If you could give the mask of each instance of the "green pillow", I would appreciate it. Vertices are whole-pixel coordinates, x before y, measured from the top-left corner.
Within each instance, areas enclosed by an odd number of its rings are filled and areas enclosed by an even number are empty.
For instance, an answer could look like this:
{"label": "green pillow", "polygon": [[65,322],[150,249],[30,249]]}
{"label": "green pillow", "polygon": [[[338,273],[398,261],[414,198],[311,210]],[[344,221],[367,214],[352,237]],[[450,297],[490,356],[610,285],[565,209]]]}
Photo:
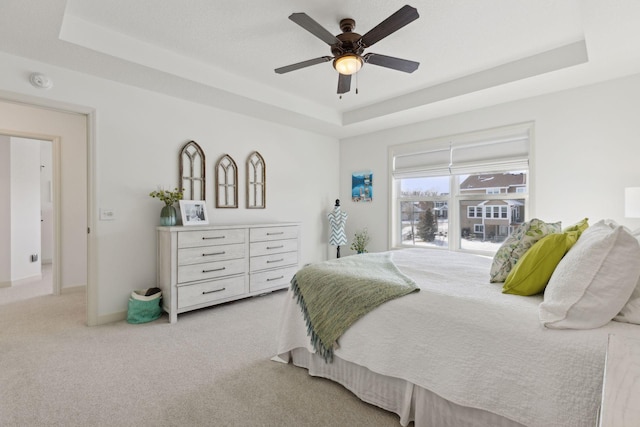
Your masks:
{"label": "green pillow", "polygon": [[504,282],[509,273],[517,262],[534,244],[547,235],[561,232],[561,222],[547,223],[539,219],[533,219],[520,225],[514,231],[502,244],[494,256],[490,271],[490,282]]}
{"label": "green pillow", "polygon": [[565,232],[574,231],[578,231],[578,236],[589,227],[588,220],[588,218],[583,219],[577,223],[562,230],[563,234]]}
{"label": "green pillow", "polygon": [[556,233],[545,236],[532,246],[519,260],[508,275],[503,286],[503,293],[527,296],[538,294],[543,292],[556,267],[563,257],[576,242],[580,232],[576,230],[563,233]]}

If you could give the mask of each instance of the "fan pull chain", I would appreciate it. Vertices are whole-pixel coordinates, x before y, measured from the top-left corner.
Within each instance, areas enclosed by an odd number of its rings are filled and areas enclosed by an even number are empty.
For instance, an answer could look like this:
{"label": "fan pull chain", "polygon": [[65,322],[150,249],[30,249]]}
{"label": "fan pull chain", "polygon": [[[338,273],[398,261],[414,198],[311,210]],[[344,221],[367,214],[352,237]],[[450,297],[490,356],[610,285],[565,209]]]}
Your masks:
{"label": "fan pull chain", "polygon": [[356,75],[356,86],[355,93],[357,96],[358,92],[358,75],[359,73],[354,74]]}

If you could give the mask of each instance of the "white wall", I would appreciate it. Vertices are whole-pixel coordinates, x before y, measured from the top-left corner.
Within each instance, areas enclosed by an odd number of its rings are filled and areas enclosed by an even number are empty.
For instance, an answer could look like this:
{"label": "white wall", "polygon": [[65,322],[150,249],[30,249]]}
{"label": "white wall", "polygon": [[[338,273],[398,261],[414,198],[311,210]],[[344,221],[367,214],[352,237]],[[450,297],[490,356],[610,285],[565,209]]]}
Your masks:
{"label": "white wall", "polygon": [[[588,216],[592,223],[602,218],[611,218],[633,229],[640,227],[640,219],[624,219],[624,186],[640,186],[640,119],[640,74],[613,81],[468,112],[341,141],[340,193],[344,208],[350,214],[347,229],[350,241],[355,230],[367,226],[372,236],[371,250],[384,250],[388,248],[389,182],[387,148],[392,145],[529,121],[535,122],[531,178],[531,216],[551,221],[561,220],[568,225]],[[350,203],[350,177],[352,172],[368,169],[374,172],[374,201],[369,204]]]}
{"label": "white wall", "polygon": [[52,182],[53,178],[52,147],[52,143],[48,141],[41,141],[40,145],[41,149],[41,159],[40,189],[41,199],[40,197],[42,219],[41,226],[41,260],[42,264],[51,264],[53,259],[53,222],[54,218],[53,213],[53,191]]}
{"label": "white wall", "polygon": [[10,156],[10,137],[5,135],[0,135],[0,287],[10,286],[11,282],[11,206],[10,199],[11,195],[10,188],[11,167]]}
{"label": "white wall", "polygon": [[[41,240],[40,182],[41,176],[40,169],[41,141],[0,135],[0,286],[10,286],[16,282],[24,279],[37,278],[41,276]],[[30,255],[38,255],[38,260],[32,263]]]}
{"label": "white wall", "polygon": [[[11,282],[40,276],[41,272],[40,253],[41,238],[40,221],[40,141],[20,138],[10,138],[11,177],[10,181],[11,231]],[[34,262],[30,261],[32,255],[38,255],[38,260]]]}
{"label": "white wall", "polygon": [[[147,194],[159,186],[173,189],[178,183],[178,153],[185,141],[194,140],[205,150],[207,173],[207,205],[213,224],[250,222],[297,221],[302,222],[302,263],[315,262],[326,258],[327,236],[326,213],[337,196],[338,184],[339,145],[337,140],[150,92],[5,54],[0,54],[0,96],[29,100],[43,104],[70,104],[72,108],[95,112],[95,168],[91,167],[91,172],[95,177],[95,202],[91,207],[95,212],[89,219],[95,246],[95,271],[96,303],[89,292],[89,305],[97,303],[97,323],[123,318],[131,290],[152,286],[155,282],[155,232],[162,203]],[[213,203],[213,165],[222,154],[230,154],[240,166],[240,209],[215,209]],[[258,150],[265,159],[267,176],[267,208],[263,210],[248,210],[244,208],[245,159],[252,150]],[[55,86],[47,92],[28,86],[29,71],[43,72],[52,78]],[[113,209],[117,218],[112,221],[97,221],[99,208]],[[10,124],[0,122],[0,130]]]}

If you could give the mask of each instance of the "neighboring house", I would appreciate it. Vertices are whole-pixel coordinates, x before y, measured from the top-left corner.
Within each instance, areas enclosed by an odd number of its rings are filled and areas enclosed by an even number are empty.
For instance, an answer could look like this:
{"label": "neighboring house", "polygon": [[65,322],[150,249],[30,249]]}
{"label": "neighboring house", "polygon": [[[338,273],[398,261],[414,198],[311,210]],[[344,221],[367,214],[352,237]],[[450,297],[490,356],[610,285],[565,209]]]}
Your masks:
{"label": "neighboring house", "polygon": [[[495,174],[470,175],[460,184],[460,191],[462,195],[467,194],[471,195],[484,194],[488,196],[487,200],[479,201],[461,201],[461,220],[462,236],[468,238],[475,238],[494,241],[502,241],[512,232],[514,228],[524,222],[524,200],[518,197],[518,193],[526,193],[527,175],[523,173],[500,173]],[[493,194],[513,194],[514,198],[506,200],[491,200],[489,196]]]}
{"label": "neighboring house", "polygon": [[406,202],[406,207],[404,205],[401,213],[402,217],[402,221],[411,221],[413,216],[413,221],[419,221],[421,214],[425,212],[427,209],[431,209],[435,216],[440,220],[446,220],[448,217],[448,202],[444,201],[424,201],[420,202]]}

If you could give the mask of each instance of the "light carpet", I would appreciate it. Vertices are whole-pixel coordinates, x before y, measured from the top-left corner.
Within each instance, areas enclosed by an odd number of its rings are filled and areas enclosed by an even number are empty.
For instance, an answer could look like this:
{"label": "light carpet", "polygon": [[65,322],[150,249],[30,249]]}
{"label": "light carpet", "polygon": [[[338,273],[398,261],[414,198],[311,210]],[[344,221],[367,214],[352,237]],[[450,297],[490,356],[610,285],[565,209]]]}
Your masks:
{"label": "light carpet", "polygon": [[325,379],[310,377],[304,369],[269,361],[275,353],[277,328],[286,293],[282,291],[180,315],[176,324],[168,324],[166,314],[156,321],[139,325],[130,325],[124,321],[93,327],[86,327],[85,293],[81,291],[58,296],[48,295],[0,305],[0,425],[5,426],[379,426],[398,426],[399,417],[362,402],[341,386]]}

